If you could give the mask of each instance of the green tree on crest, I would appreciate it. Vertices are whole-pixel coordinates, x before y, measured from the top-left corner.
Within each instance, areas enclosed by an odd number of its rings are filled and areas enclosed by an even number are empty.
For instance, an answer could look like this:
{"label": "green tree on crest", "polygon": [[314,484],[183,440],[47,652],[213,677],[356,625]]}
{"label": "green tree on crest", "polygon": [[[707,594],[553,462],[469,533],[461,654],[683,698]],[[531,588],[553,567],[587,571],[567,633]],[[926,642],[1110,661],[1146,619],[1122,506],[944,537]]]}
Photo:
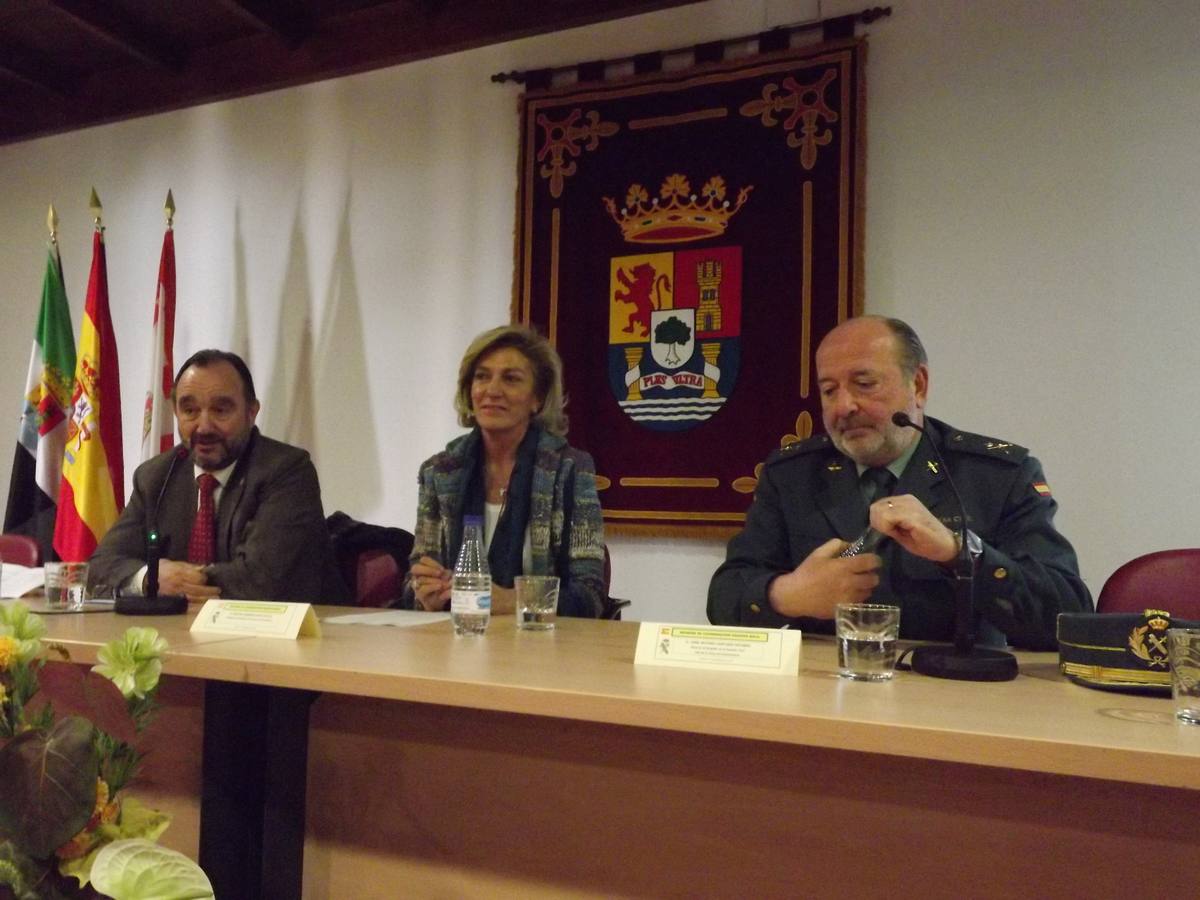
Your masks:
{"label": "green tree on crest", "polygon": [[691,339],[691,329],[686,323],[677,317],[673,316],[659,323],[655,329],[655,343],[668,344],[668,351],[665,360],[668,364],[674,366],[679,364],[681,360],[675,348],[685,344]]}

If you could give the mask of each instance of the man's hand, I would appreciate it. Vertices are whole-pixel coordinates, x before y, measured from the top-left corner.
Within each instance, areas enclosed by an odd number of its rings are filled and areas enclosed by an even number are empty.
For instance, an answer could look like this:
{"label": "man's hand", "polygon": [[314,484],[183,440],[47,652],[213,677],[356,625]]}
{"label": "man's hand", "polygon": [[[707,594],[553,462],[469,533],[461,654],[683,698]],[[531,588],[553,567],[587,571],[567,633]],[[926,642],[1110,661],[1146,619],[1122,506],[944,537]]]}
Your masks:
{"label": "man's hand", "polygon": [[848,546],[846,542],[835,538],[818,547],[793,571],[775,578],[769,587],[769,602],[774,610],[787,618],[801,616],[832,619],[837,603],[865,602],[879,582],[878,570],[882,564],[880,557],[869,553],[843,559],[838,555]]}
{"label": "man's hand", "polygon": [[162,560],[159,565],[159,593],[165,595],[185,595],[190,602],[200,602],[218,597],[220,593],[220,587],[208,583],[208,578],[202,567],[188,562],[171,560]]}
{"label": "man's hand", "polygon": [[940,563],[950,562],[957,556],[959,549],[957,537],[913,495],[899,495],[878,500],[870,507],[870,523],[873,528],[895,541],[906,550],[914,555]]}
{"label": "man's hand", "polygon": [[444,567],[436,560],[428,556],[422,556],[420,560],[411,566],[411,576],[415,600],[417,608],[429,611],[439,611],[445,609],[451,594],[452,571]]}

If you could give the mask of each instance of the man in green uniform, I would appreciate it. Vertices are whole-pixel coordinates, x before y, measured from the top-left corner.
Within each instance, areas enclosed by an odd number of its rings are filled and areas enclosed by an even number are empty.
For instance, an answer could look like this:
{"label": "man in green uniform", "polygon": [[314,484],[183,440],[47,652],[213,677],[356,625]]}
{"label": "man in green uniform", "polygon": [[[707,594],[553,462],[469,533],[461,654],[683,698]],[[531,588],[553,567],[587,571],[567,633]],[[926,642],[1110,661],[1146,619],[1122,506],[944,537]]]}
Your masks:
{"label": "man in green uniform", "polygon": [[[924,415],[929,383],[928,359],[916,333],[900,320],[869,316],[852,319],[831,330],[817,350],[816,363],[826,433],[773,452],[762,469],[744,530],[730,541],[726,560],[714,575],[709,589],[708,616],[712,623],[772,627],[791,624],[813,632],[831,632],[835,606],[844,602],[874,602],[900,605],[902,638],[950,641],[954,634],[953,573],[964,558],[973,562],[976,574],[975,607],[980,642],[1038,649],[1054,649],[1057,613],[1093,610],[1090,594],[1081,579],[1072,545],[1052,526],[1056,505],[1037,460],[1014,444],[964,432]],[[839,554],[869,525],[886,537],[876,552],[843,558]],[[967,553],[961,553],[961,510],[931,443],[937,443],[965,504]],[[896,412],[903,412],[929,435],[892,422]]]}

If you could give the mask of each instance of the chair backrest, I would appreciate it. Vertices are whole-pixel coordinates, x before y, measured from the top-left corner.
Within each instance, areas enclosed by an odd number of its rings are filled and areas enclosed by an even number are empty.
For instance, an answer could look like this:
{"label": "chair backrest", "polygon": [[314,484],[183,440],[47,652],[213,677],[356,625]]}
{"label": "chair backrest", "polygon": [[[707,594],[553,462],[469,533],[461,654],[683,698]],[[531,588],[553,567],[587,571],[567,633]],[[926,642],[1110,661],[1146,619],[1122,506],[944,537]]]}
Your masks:
{"label": "chair backrest", "polygon": [[1097,600],[1097,613],[1139,613],[1148,608],[1165,610],[1180,618],[1189,619],[1200,619],[1200,549],[1175,549],[1155,552],[1138,557],[1119,567],[1106,581]]}
{"label": "chair backrest", "polygon": [[400,597],[409,566],[409,558],[414,542],[413,534],[404,529],[359,522],[339,511],[328,517],[327,521],[334,550],[341,573],[359,606],[385,607]]}
{"label": "chair backrest", "polygon": [[387,550],[377,548],[365,550],[359,553],[356,560],[354,585],[355,599],[358,606],[387,607],[402,593],[404,574],[393,555]]}
{"label": "chair backrest", "polygon": [[23,534],[0,534],[0,559],[4,562],[32,568],[41,565],[40,549],[37,541],[33,538]]}

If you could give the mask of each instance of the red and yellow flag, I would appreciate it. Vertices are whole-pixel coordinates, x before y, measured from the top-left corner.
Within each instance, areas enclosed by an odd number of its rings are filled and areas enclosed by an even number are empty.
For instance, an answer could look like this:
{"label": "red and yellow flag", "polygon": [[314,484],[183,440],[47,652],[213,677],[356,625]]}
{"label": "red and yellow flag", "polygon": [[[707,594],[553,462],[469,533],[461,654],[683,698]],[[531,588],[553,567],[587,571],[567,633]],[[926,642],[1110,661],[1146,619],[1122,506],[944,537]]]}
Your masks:
{"label": "red and yellow flag", "polygon": [[117,348],[110,315],[103,230],[98,224],[93,239],[93,259],[80,335],[72,396],[73,410],[68,427],[53,548],[64,561],[83,561],[91,555],[100,539],[115,522],[124,505],[124,488],[120,388]]}

